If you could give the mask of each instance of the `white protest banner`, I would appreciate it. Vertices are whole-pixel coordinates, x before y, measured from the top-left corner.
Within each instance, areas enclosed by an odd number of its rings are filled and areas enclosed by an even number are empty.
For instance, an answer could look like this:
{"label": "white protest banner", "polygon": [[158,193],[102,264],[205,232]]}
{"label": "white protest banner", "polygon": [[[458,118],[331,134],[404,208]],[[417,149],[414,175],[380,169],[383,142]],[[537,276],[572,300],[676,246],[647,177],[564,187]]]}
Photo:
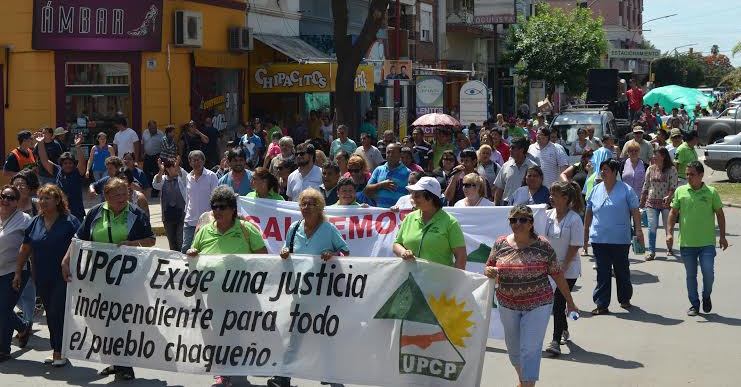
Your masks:
{"label": "white protest banner", "polygon": [[[324,209],[326,219],[337,227],[348,245],[351,255],[367,255],[376,257],[393,256],[392,248],[396,233],[404,217],[410,211],[393,212],[384,208],[363,208],[355,206],[331,206]],[[493,206],[462,208],[444,206],[444,210],[451,214],[458,220],[464,234],[468,256],[467,271],[482,273],[491,248],[498,236],[507,235],[512,232],[508,222],[508,214],[511,207]],[[262,199],[250,199],[239,197],[239,215],[252,221],[262,230],[269,252],[277,254],[285,243],[287,232],[292,222],[302,219],[297,203]],[[546,207],[543,205],[533,206],[536,233],[543,234],[546,226]],[[490,338],[503,339],[503,330],[495,308],[490,329]]]}
{"label": "white protest banner", "polygon": [[387,386],[480,386],[489,317],[489,305],[494,289],[493,281],[481,275],[421,261],[407,262],[385,258],[341,257],[325,262],[317,257],[295,255],[285,260],[270,255],[215,255],[186,259],[177,252],[73,240],[71,260],[72,282],[68,284],[62,354],[70,358],[119,365],[198,374],[237,375],[280,375],[333,382]]}

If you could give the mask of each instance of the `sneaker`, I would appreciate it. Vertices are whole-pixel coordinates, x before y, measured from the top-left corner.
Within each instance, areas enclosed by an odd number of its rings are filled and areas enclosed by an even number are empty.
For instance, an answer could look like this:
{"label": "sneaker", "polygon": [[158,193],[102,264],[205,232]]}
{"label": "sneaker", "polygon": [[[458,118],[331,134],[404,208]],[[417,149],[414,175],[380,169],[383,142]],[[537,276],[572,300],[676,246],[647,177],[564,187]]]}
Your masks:
{"label": "sneaker", "polygon": [[690,316],[696,316],[700,313],[699,312],[698,308],[694,307],[690,307],[687,312],[687,315]]}
{"label": "sneaker", "polygon": [[569,331],[565,330],[564,329],[561,339],[560,344],[565,345],[569,340],[570,342],[570,336]]}
{"label": "sneaker", "polygon": [[270,379],[266,382],[267,387],[290,387],[290,383],[291,379],[286,377],[279,377],[277,376]]}
{"label": "sneaker", "polygon": [[655,259],[655,253],[650,253],[646,256],[645,260],[647,261],[651,261]]}
{"label": "sneaker", "polygon": [[214,382],[211,387],[228,387],[232,386],[232,383],[230,377],[226,376],[215,376],[214,378]]}
{"label": "sneaker", "polygon": [[561,355],[560,346],[560,344],[555,340],[550,342],[549,346],[545,349],[545,351],[555,356],[557,356]]}
{"label": "sneaker", "polygon": [[708,313],[711,312],[712,308],[712,302],[710,298],[711,297],[707,297],[709,298],[703,299],[702,304],[702,309],[704,313]]}

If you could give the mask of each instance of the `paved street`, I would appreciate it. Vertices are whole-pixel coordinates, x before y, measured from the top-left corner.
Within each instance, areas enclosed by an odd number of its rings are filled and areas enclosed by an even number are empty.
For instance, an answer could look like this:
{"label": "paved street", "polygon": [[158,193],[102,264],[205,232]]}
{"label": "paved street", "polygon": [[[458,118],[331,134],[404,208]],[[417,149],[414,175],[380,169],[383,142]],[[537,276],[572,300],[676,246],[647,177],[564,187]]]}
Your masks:
{"label": "paved street", "polygon": [[[541,386],[671,386],[686,385],[709,386],[735,386],[741,374],[741,349],[741,306],[738,301],[738,285],[741,281],[741,262],[738,258],[741,245],[741,209],[728,209],[726,213],[729,224],[729,251],[719,253],[716,263],[716,284],[713,295],[714,309],[711,314],[692,317],[685,316],[688,303],[684,286],[684,268],[675,258],[665,258],[662,249],[653,263],[631,258],[631,269],[635,292],[633,300],[635,307],[628,312],[617,307],[613,294],[612,316],[589,317],[588,310],[592,310],[591,294],[596,276],[588,257],[583,258],[584,276],[578,281],[574,299],[583,311],[581,320],[570,323],[573,343],[561,347],[565,354],[557,359],[545,358],[541,365]],[[0,364],[0,386],[30,386],[98,385],[112,383],[113,377],[101,378],[95,375],[102,365],[72,360],[73,365],[62,369],[54,369],[40,363],[49,355],[46,326],[38,323],[39,329],[24,351],[13,346],[13,355],[19,358]],[[482,386],[509,386],[517,384],[514,372],[509,364],[503,342],[490,340],[486,353]],[[138,380],[119,384],[137,386],[162,386],[167,385],[210,386],[211,377],[137,369]],[[295,380],[293,384],[299,386],[320,386],[316,381]],[[250,377],[249,381],[258,386],[264,386],[266,378]],[[161,236],[156,243],[158,247],[167,247],[167,241]],[[238,386],[250,385],[242,379]]]}

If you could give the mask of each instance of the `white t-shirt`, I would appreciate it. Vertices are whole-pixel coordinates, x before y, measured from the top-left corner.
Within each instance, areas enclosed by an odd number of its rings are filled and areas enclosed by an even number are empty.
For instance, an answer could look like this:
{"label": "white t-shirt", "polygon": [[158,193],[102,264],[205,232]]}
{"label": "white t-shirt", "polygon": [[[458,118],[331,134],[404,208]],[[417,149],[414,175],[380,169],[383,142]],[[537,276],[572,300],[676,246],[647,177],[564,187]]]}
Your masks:
{"label": "white t-shirt", "polygon": [[558,181],[561,172],[561,168],[565,168],[569,166],[569,159],[562,147],[558,147],[549,142],[546,146],[542,147],[537,143],[531,144],[527,152],[534,158],[538,160],[538,163],[543,171],[543,186],[550,187],[552,183]]}
{"label": "white t-shirt", "polygon": [[[473,207],[486,206],[494,206],[494,203],[487,199],[482,197],[475,206],[471,206]],[[465,204],[466,200],[465,199],[461,199],[455,203],[454,207],[469,207]]]}
{"label": "white t-shirt", "polygon": [[123,131],[120,131],[115,134],[113,143],[117,146],[117,155],[122,158],[125,153],[134,152],[134,142],[140,141],[138,135],[132,128],[128,128]]}
{"label": "white t-shirt", "polygon": [[581,274],[581,258],[578,249],[575,258],[568,267],[563,267],[569,246],[578,246],[580,247],[584,245],[584,227],[580,217],[575,211],[569,211],[560,222],[558,221],[555,208],[546,211],[547,217],[546,230],[545,235],[555,252],[565,278],[570,279],[577,279]]}
{"label": "white t-shirt", "polygon": [[413,206],[411,202],[411,195],[409,194],[403,196],[399,198],[394,206],[398,208],[400,210],[404,210],[413,209]]}
{"label": "white t-shirt", "polygon": [[365,159],[368,165],[369,170],[374,170],[378,166],[386,162],[385,161],[380,151],[377,147],[371,145],[370,149],[367,151],[361,146],[357,148],[354,152],[354,154],[359,155]]}
{"label": "white t-shirt", "polygon": [[29,215],[18,209],[14,215],[5,221],[7,222],[0,230],[0,275],[4,276],[15,272],[16,263],[19,249],[24,239],[25,229],[30,225],[32,220]]}
{"label": "white t-shirt", "polygon": [[302,191],[310,187],[318,190],[323,181],[322,180],[322,169],[315,165],[313,167],[306,176],[302,176],[299,169],[297,169],[291,173],[288,177],[286,194],[291,201],[298,201],[298,198]]}

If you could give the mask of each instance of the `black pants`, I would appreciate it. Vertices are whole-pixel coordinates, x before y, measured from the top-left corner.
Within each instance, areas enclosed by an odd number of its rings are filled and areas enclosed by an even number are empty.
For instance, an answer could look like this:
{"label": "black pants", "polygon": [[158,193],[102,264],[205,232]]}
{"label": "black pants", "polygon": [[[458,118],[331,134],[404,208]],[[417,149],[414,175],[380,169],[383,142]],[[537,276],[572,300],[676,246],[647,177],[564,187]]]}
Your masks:
{"label": "black pants", "polygon": [[37,294],[41,299],[45,309],[50,337],[50,343],[53,351],[61,353],[62,346],[65,306],[66,302],[66,283],[62,278],[60,273],[47,279],[37,279],[36,284],[36,288]]}
{"label": "black pants", "polygon": [[170,250],[175,251],[180,251],[182,247],[183,237],[183,232],[184,220],[178,221],[163,221],[163,223],[168,241]]}
{"label": "black pants", "polygon": [[[569,329],[565,311],[566,307],[566,300],[558,288],[554,292],[553,310],[552,312],[554,319],[554,325],[553,340],[559,342],[564,331]],[[574,287],[577,279],[566,279],[570,292]]]}
{"label": "black pants", "polygon": [[[160,154],[150,156],[145,154],[144,157],[143,171],[144,171],[147,178],[150,184],[154,176],[158,173],[159,169],[158,161]],[[152,188],[152,195],[155,196],[159,191]]]}

